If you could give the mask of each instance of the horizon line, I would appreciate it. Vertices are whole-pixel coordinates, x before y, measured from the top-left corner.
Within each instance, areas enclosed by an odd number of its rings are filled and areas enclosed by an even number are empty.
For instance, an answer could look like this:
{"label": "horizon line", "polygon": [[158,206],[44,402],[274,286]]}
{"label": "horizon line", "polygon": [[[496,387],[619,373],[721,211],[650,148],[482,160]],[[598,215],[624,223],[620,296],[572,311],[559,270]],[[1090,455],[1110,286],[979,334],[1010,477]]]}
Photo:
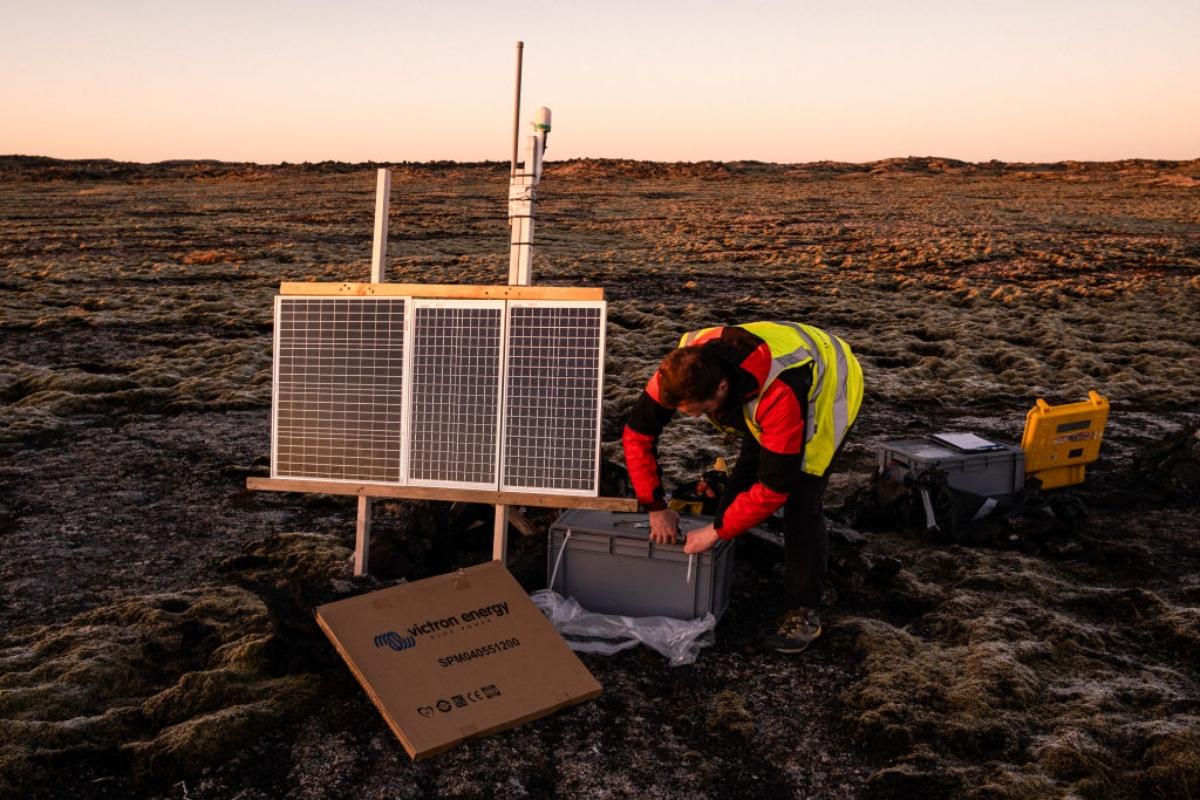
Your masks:
{"label": "horizon line", "polygon": [[[1103,165],[1136,162],[1152,162],[1182,165],[1200,161],[1200,155],[1185,159],[1133,156],[1104,160],[1074,159],[1069,158],[1050,161],[1008,161],[996,158],[980,161],[974,161],[947,156],[910,154],[863,161],[846,161],[835,159],[820,159],[809,161],[766,161],[759,159],[733,159],[665,160],[607,156],[583,156],[545,162],[546,169],[556,164],[593,161],[675,165],[747,164],[785,167],[829,164],[859,166],[910,161],[946,162],[966,166],[1011,165],[1047,166],[1065,164]],[[467,160],[447,159],[405,160],[377,160],[349,161],[330,159],[315,161],[232,161],[214,158],[177,158],[152,161],[132,161],[100,156],[77,158],[62,158],[57,156],[10,153],[0,155],[0,161],[33,160],[63,163],[103,163],[146,167],[194,164],[272,167],[337,165],[370,167],[447,165],[468,166],[508,166],[511,161],[504,159]]]}

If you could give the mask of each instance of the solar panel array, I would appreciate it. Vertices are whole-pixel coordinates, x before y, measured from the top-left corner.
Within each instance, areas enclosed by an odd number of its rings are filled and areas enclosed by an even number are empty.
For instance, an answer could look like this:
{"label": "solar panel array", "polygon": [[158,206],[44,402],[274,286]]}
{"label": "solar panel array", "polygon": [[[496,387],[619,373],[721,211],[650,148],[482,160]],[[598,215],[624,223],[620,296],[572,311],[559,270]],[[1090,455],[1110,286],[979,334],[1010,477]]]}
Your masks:
{"label": "solar panel array", "polygon": [[598,490],[599,423],[603,377],[605,306],[604,302],[425,300],[408,298],[280,297],[276,309],[275,402],[273,412],[273,476],[596,495]]}

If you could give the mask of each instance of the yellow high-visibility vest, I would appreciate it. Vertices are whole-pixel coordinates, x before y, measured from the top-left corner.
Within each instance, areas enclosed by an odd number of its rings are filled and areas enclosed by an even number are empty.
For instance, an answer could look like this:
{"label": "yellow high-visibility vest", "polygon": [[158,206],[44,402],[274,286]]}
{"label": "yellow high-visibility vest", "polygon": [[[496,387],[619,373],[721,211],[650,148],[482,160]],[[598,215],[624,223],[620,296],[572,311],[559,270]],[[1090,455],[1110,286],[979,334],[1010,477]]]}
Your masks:
{"label": "yellow high-visibility vest", "polygon": [[[772,358],[770,369],[758,393],[743,405],[743,414],[749,431],[761,444],[762,430],[756,419],[759,400],[783,371],[813,364],[813,378],[807,401],[805,440],[802,471],[817,476],[823,475],[859,411],[864,389],[862,369],[847,342],[810,325],[781,321],[748,323],[737,325],[767,342]],[[712,327],[684,334],[678,346],[683,347],[716,328]]]}

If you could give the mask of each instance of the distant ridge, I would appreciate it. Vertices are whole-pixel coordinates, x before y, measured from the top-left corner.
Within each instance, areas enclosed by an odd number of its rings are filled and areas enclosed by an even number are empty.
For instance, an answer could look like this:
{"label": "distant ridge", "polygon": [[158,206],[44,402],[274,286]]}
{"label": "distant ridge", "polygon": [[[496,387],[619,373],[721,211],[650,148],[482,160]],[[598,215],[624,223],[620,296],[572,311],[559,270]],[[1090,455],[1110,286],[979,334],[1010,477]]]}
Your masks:
{"label": "distant ridge", "polygon": [[[1174,175],[1178,185],[1189,186],[1200,180],[1200,159],[1181,161],[1146,159],[1127,159],[1106,162],[1064,161],[1050,163],[970,162],[935,156],[907,156],[862,163],[826,161],[791,164],[750,161],[655,162],[625,159],[585,158],[546,163],[547,175],[588,180],[615,177],[631,179],[728,178],[741,175],[778,176],[860,175],[886,177],[953,175],[1009,176],[1028,178],[1127,176],[1134,173],[1147,177]],[[508,161],[461,162],[447,161],[411,162],[368,162],[354,163],[333,161],[271,164],[209,160],[172,160],[153,163],[123,162],[107,159],[66,160],[43,156],[0,155],[0,178],[30,180],[87,180],[224,179],[262,180],[294,174],[338,174],[392,168],[396,178],[492,172],[502,175],[508,171]]]}

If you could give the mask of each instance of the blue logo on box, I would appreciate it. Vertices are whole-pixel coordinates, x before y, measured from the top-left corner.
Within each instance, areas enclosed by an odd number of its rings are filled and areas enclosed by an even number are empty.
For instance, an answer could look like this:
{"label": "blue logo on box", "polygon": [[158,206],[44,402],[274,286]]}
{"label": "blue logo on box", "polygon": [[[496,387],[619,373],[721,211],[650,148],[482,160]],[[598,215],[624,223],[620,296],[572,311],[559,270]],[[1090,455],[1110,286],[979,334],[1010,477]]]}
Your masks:
{"label": "blue logo on box", "polygon": [[414,647],[417,641],[414,636],[403,637],[392,630],[374,637],[374,644],[376,648],[388,647],[398,652]]}

